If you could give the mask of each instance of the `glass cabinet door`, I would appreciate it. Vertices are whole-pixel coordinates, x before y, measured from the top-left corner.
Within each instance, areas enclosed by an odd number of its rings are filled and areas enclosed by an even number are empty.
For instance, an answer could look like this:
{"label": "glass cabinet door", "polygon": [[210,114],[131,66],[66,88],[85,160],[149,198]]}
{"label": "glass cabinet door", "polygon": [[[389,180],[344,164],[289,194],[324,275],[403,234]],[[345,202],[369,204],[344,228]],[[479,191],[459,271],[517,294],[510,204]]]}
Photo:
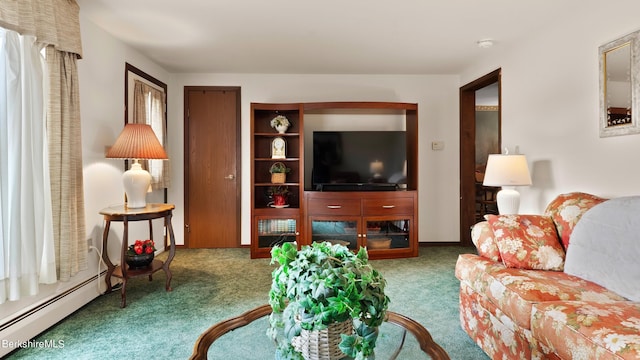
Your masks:
{"label": "glass cabinet door", "polygon": [[296,244],[298,234],[297,225],[297,220],[290,218],[261,218],[257,220],[257,248],[271,248],[277,245],[281,245],[286,242],[290,242]]}
{"label": "glass cabinet door", "polygon": [[408,218],[398,218],[400,219],[386,220],[381,220],[365,219],[366,233],[366,245],[368,250],[406,249],[411,247],[410,238],[410,230],[411,220]]}
{"label": "glass cabinet door", "polygon": [[361,235],[358,231],[358,219],[353,219],[345,218],[338,220],[335,218],[329,220],[314,218],[310,219],[311,233],[311,242],[322,242],[326,241],[331,243],[344,245],[353,250],[359,250]]}

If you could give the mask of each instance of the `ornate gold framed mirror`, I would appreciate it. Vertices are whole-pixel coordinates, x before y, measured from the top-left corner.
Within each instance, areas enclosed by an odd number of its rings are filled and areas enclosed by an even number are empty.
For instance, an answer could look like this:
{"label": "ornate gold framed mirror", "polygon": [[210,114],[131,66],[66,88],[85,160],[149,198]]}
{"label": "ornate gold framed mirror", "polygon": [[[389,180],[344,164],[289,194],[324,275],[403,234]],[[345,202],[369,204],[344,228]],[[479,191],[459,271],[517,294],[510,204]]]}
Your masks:
{"label": "ornate gold framed mirror", "polygon": [[640,133],[640,124],[634,112],[640,111],[639,83],[638,79],[640,70],[638,62],[640,54],[640,31],[636,31],[599,47],[600,110],[600,137],[616,136]]}

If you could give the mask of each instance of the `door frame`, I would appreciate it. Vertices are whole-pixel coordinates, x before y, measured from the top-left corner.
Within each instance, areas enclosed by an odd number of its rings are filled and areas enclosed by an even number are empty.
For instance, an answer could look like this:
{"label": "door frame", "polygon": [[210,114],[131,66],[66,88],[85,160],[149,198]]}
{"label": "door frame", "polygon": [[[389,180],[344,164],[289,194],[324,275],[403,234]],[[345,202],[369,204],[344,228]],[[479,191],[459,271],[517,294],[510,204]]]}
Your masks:
{"label": "door frame", "polygon": [[[461,87],[459,95],[460,99],[460,162],[460,243],[464,246],[472,246],[470,229],[475,224],[475,154],[476,122],[475,118],[476,96],[476,91],[484,87],[497,82],[498,84],[498,125],[501,130],[501,69],[499,68]],[[498,136],[498,143],[501,144],[501,132],[499,129]]]}
{"label": "door frame", "polygon": [[184,201],[184,222],[183,235],[185,248],[190,248],[189,241],[189,233],[186,228],[190,224],[189,203],[189,183],[188,178],[189,170],[189,146],[188,142],[189,136],[189,108],[188,95],[190,91],[233,91],[237,93],[236,102],[236,124],[235,128],[236,136],[236,149],[235,153],[236,169],[236,223],[236,233],[238,234],[237,245],[241,246],[242,231],[241,224],[242,221],[241,216],[242,212],[241,205],[242,170],[241,155],[242,151],[241,146],[242,142],[241,135],[241,87],[237,86],[184,86],[183,99],[184,108],[183,121],[184,134],[183,141],[183,147],[184,157],[183,161],[184,167],[184,191],[183,195]]}

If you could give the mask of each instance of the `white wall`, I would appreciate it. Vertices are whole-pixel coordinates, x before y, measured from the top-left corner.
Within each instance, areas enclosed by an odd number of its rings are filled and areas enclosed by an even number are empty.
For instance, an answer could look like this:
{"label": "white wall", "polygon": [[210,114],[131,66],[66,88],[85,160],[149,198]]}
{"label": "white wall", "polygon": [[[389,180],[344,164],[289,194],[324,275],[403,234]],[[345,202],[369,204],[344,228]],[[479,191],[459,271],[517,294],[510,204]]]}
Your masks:
{"label": "white wall", "polygon": [[640,187],[640,135],[634,135],[604,138],[599,138],[599,112],[598,47],[638,29],[637,13],[640,9],[640,2],[626,2],[625,9],[608,20],[602,15],[611,11],[609,1],[583,8],[577,8],[573,17],[554,27],[542,27],[516,47],[503,49],[498,42],[486,59],[464,73],[461,84],[465,84],[497,68],[502,68],[502,142],[512,150],[519,145],[520,152],[526,154],[532,174],[533,187],[521,187],[521,213],[541,213],[549,202],[560,193],[582,191],[605,197],[637,195]]}
{"label": "white wall", "polygon": [[[95,246],[100,246],[103,223],[99,210],[108,205],[120,203],[123,196],[121,181],[122,161],[104,159],[105,147],[113,143],[123,125],[124,63],[128,62],[168,84],[169,128],[170,136],[168,149],[172,164],[173,187],[169,190],[169,201],[176,204],[174,226],[179,243],[183,242],[183,87],[195,85],[220,86],[240,86],[242,102],[242,244],[249,244],[249,107],[251,102],[361,101],[418,102],[420,135],[419,204],[420,241],[459,241],[458,88],[497,68],[502,68],[503,144],[513,149],[516,145],[527,155],[532,172],[534,186],[522,189],[522,212],[540,213],[552,198],[561,192],[584,191],[603,196],[620,196],[636,194],[640,183],[640,135],[603,138],[598,137],[598,46],[638,29],[637,15],[640,9],[640,1],[626,1],[625,10],[615,12],[615,21],[605,21],[602,14],[610,12],[609,2],[593,2],[581,9],[577,7],[573,17],[562,21],[560,25],[541,27],[517,45],[501,46],[499,40],[489,54],[461,75],[387,76],[363,75],[271,75],[249,74],[170,74],[148,59],[119,42],[81,15],[84,58],[79,63],[87,234]],[[90,269],[69,282],[46,288],[40,296],[3,306],[3,315],[25,310],[48,295],[60,293],[95,274],[99,265],[94,252],[90,257]],[[432,151],[430,145],[433,140],[445,141],[444,151]],[[121,227],[114,226],[112,234],[116,240],[121,239]],[[70,311],[79,308],[78,302],[67,300]]]}
{"label": "white wall", "polygon": [[[43,287],[39,296],[3,305],[3,319],[9,319],[30,308],[85,281],[98,273],[100,264],[97,249],[102,249],[103,217],[98,212],[105,207],[122,203],[124,191],[121,180],[123,165],[122,160],[106,159],[104,155],[107,147],[113,144],[124,124],[124,70],[126,61],[168,85],[168,101],[169,143],[167,148],[172,164],[172,187],[168,193],[169,201],[176,204],[173,221],[178,243],[184,242],[183,109],[183,86],[199,85],[216,86],[241,86],[242,148],[242,244],[250,244],[249,128],[250,102],[376,101],[415,102],[419,104],[420,158],[420,241],[458,241],[457,221],[447,221],[458,216],[457,184],[458,166],[450,166],[457,162],[458,135],[457,124],[458,120],[457,91],[459,80],[455,75],[418,76],[318,75],[201,74],[170,74],[142,55],[120,42],[81,15],[83,57],[79,62],[84,178],[85,212],[87,235],[94,248],[89,255],[89,269],[73,278],[70,282]],[[67,296],[54,316],[42,314],[36,316],[37,327],[32,322],[22,327],[14,326],[2,333],[13,332],[8,337],[23,342],[58,321],[104,291],[104,282],[101,278],[97,283],[86,286],[87,290],[81,297]],[[112,259],[117,258],[122,237],[122,223],[112,223],[108,250]],[[130,223],[130,239],[146,238],[147,224]],[[434,140],[444,141],[446,145],[444,151],[432,152],[429,144]]]}
{"label": "white wall", "polygon": [[[103,216],[98,213],[103,208],[114,205],[122,204],[124,199],[124,191],[122,183],[122,174],[124,170],[123,160],[105,159],[105,152],[108,146],[112,145],[124,126],[124,103],[125,63],[129,63],[161,81],[170,84],[171,75],[157,65],[113,37],[81,16],[81,25],[83,45],[83,59],[79,61],[80,95],[82,127],[85,198],[85,207],[87,234],[98,248],[102,246]],[[121,223],[112,223],[109,240],[109,253],[114,257],[118,257],[123,228]],[[130,223],[130,240],[148,238],[148,227],[146,222]],[[158,220],[154,227],[161,228],[163,220]]]}
{"label": "white wall", "polygon": [[[169,155],[172,160],[172,187],[169,192],[169,201],[176,204],[174,223],[178,243],[184,243],[184,211],[183,142],[184,86],[241,86],[242,148],[242,233],[241,238],[242,244],[250,244],[250,164],[249,145],[250,102],[280,103],[336,101],[388,101],[418,103],[419,129],[419,240],[432,242],[459,241],[458,218],[459,211],[458,187],[459,170],[458,165],[458,97],[459,77],[454,75],[411,76],[365,75],[218,74],[178,74],[176,78],[175,87],[169,90],[169,128],[170,140]],[[441,151],[431,151],[432,140],[444,141],[446,147]]]}
{"label": "white wall", "polygon": [[[83,46],[83,58],[78,63],[81,110],[86,230],[93,248],[89,253],[89,268],[72,277],[70,281],[42,286],[38,295],[3,304],[0,325],[78,286],[82,288],[70,295],[30,317],[15,324],[0,332],[0,338],[15,341],[25,341],[36,335],[93,299],[105,290],[104,278],[85,285],[80,285],[98,274],[99,258],[97,250],[102,248],[103,217],[98,213],[102,208],[123,202],[124,194],[121,177],[123,172],[123,161],[105,159],[105,147],[114,143],[124,124],[124,76],[125,62],[128,62],[157,78],[168,83],[171,77],[166,71],[115,39],[86,19],[81,15],[81,31]],[[109,252],[113,258],[118,258],[123,228],[121,223],[114,223],[110,232]],[[148,238],[148,224],[132,224],[130,239]],[[0,348],[0,357],[12,349]],[[158,223],[155,227],[161,230],[162,222],[161,218]]]}
{"label": "white wall", "polygon": [[[638,150],[638,135],[599,139],[598,134],[598,46],[634,30],[636,22],[630,11],[618,16],[614,23],[601,22],[599,10],[589,7],[577,10],[571,22],[561,21],[559,26],[541,28],[517,45],[501,47],[499,40],[487,56],[461,75],[396,75],[222,74],[167,74],[152,63],[133,64],[169,83],[169,153],[172,163],[172,187],[169,191],[169,201],[176,204],[173,222],[178,244],[184,244],[183,102],[185,86],[241,86],[242,196],[242,244],[250,244],[249,111],[251,102],[378,101],[418,102],[419,106],[420,152],[419,240],[423,242],[459,241],[459,174],[458,159],[459,137],[458,88],[467,83],[497,68],[502,68],[503,144],[513,150],[516,146],[528,156],[534,184],[531,188],[522,188],[522,212],[541,213],[548,202],[559,193],[571,191],[584,191],[603,196],[633,195],[640,173],[635,165],[627,163]],[[119,76],[111,74],[104,77],[115,81],[109,106],[120,106],[122,86]],[[103,51],[105,66],[121,68],[124,56],[111,58],[108,51]],[[118,196],[120,189],[114,189],[94,208],[99,208]],[[445,141],[444,151],[432,151],[430,145],[433,140]],[[98,163],[105,163],[101,152],[95,154]],[[109,144],[110,139],[102,139],[99,144]],[[121,174],[118,167],[112,181]]]}

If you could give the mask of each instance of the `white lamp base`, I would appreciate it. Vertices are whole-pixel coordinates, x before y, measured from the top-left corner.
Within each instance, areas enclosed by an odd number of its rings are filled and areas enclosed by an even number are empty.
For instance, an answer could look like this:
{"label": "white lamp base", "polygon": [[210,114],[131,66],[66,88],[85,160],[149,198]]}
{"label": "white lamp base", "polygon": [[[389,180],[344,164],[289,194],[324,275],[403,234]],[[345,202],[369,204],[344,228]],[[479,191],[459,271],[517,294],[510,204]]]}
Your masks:
{"label": "white lamp base", "polygon": [[501,190],[497,193],[497,197],[496,197],[499,214],[503,215],[512,214],[518,214],[519,208],[520,199],[520,195],[518,191],[516,191],[514,187],[507,186],[503,186]]}
{"label": "white lamp base", "polygon": [[129,170],[123,174],[123,182],[125,191],[127,198],[127,208],[142,208],[146,207],[146,196],[151,180],[151,175],[145,170],[141,166],[136,158],[132,164]]}

